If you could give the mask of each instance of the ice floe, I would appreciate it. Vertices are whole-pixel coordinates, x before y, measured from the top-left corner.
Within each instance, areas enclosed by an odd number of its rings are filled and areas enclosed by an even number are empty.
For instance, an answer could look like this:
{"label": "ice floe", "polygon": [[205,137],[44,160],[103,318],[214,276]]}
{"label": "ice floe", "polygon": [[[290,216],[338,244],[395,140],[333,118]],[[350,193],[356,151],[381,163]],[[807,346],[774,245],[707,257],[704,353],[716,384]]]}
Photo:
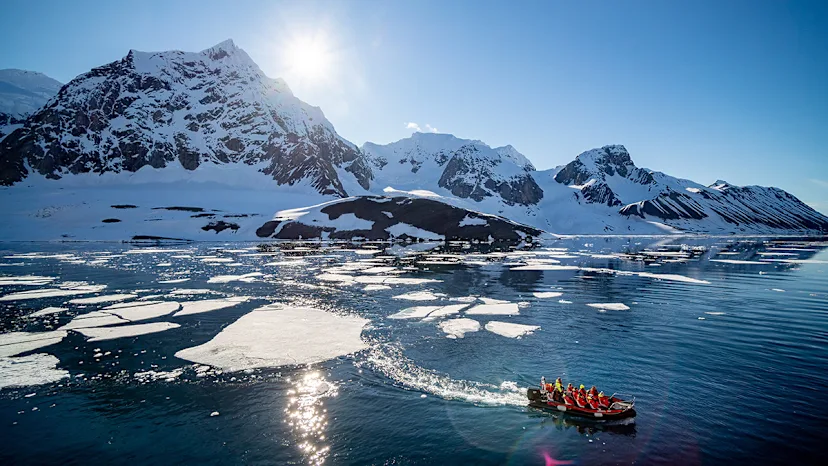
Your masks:
{"label": "ice floe", "polygon": [[710,262],[714,262],[731,264],[740,265],[774,265],[769,261],[753,261],[747,260],[725,259],[709,259]]}
{"label": "ice floe", "polygon": [[509,302],[510,301],[504,300],[484,297],[480,297],[479,300],[485,304],[508,304]]}
{"label": "ice floe", "polygon": [[38,286],[46,285],[57,279],[54,277],[41,276],[29,275],[24,276],[12,276],[0,277],[0,286],[15,286],[13,285]]}
{"label": "ice floe", "polygon": [[425,318],[431,313],[435,311],[442,306],[414,306],[402,310],[396,313],[389,315],[388,318],[393,319],[420,319]]}
{"label": "ice floe", "polygon": [[416,292],[411,292],[400,295],[394,296],[393,299],[403,300],[418,301],[432,301],[439,300],[441,296],[446,296],[442,294],[435,294],[430,291],[418,291]]}
{"label": "ice floe", "polygon": [[360,337],[363,328],[369,321],[359,317],[339,315],[313,308],[301,307],[288,307],[277,304],[261,307],[245,315],[225,328],[215,337],[207,343],[177,352],[175,356],[182,359],[221,368],[228,371],[238,371],[257,368],[316,363],[359,351],[368,347]]}
{"label": "ice floe", "polygon": [[629,310],[630,307],[622,303],[589,303],[586,305],[598,309],[602,311],[610,310],[619,311]]}
{"label": "ice floe", "polygon": [[219,294],[215,291],[210,289],[177,289],[168,293],[172,296],[187,296],[201,294]]}
{"label": "ice floe", "polygon": [[0,389],[8,387],[37,385],[44,384],[53,383],[69,376],[69,372],[61,369],[57,369],[57,366],[60,361],[55,357],[49,354],[38,353],[25,356],[8,358],[4,357],[0,357]]}
{"label": "ice floe", "polygon": [[289,267],[294,266],[301,266],[309,264],[304,260],[285,260],[283,261],[276,261],[265,263],[264,266],[285,266]]}
{"label": "ice floe", "polygon": [[59,342],[67,335],[66,331],[58,331],[36,332],[13,332],[0,334],[0,357],[6,357],[13,356],[51,345]]}
{"label": "ice floe", "polygon": [[114,339],[137,336],[161,332],[180,327],[178,324],[167,322],[156,322],[152,323],[129,325],[121,325],[110,327],[81,328],[76,331],[89,338],[90,342],[110,340]]}
{"label": "ice floe", "polygon": [[168,302],[145,302],[137,303],[133,306],[112,306],[106,307],[100,310],[130,321],[137,321],[151,319],[167,315],[177,310],[181,307],[179,302],[172,301]]}
{"label": "ice floe", "polygon": [[366,285],[363,289],[365,291],[376,291],[387,290],[391,289],[391,287],[387,285],[379,284],[368,284],[370,285]]}
{"label": "ice floe", "polygon": [[579,270],[579,267],[566,265],[548,264],[541,263],[539,264],[533,264],[523,265],[511,268],[510,270],[517,271],[572,271]]}
{"label": "ice floe", "polygon": [[181,303],[183,308],[172,316],[177,317],[208,312],[235,306],[248,301],[253,298],[245,296],[233,296],[235,297],[185,302]]}
{"label": "ice floe", "polygon": [[75,286],[69,286],[65,288],[54,288],[35,290],[24,291],[15,293],[11,293],[0,297],[0,301],[12,301],[36,299],[87,294],[99,292],[106,288],[106,285],[79,285]]}
{"label": "ice floe", "polygon": [[464,312],[465,314],[472,315],[519,315],[519,306],[514,303],[502,303],[500,304],[481,304],[475,306]]}
{"label": "ice floe", "polygon": [[147,254],[170,253],[185,253],[190,251],[186,249],[174,249],[152,248],[142,248],[138,249],[134,249],[128,250],[123,253],[128,254]]}
{"label": "ice floe", "polygon": [[249,273],[240,275],[221,275],[212,277],[208,279],[207,283],[223,283],[236,282],[234,281],[249,283],[253,282],[258,281],[258,277],[265,275],[260,272],[253,272]]}
{"label": "ice floe", "polygon": [[479,331],[481,326],[479,322],[475,320],[467,318],[459,318],[455,319],[451,319],[444,321],[439,324],[439,328],[445,333],[447,334],[447,338],[451,338],[455,339],[464,337],[466,333],[475,332]]}
{"label": "ice floe", "polygon": [[133,299],[139,297],[135,294],[114,294],[110,295],[105,295],[86,298],[79,298],[73,299],[68,302],[71,304],[94,304],[128,300]]}
{"label": "ice floe", "polygon": [[76,330],[82,328],[87,328],[128,323],[130,321],[106,312],[99,311],[95,311],[89,313],[77,316],[68,323],[57,330]]}
{"label": "ice floe", "polygon": [[542,299],[549,298],[553,298],[562,296],[564,294],[561,292],[535,292],[533,293],[534,297]]}
{"label": "ice floe", "polygon": [[510,338],[517,338],[527,334],[529,334],[541,328],[539,326],[519,324],[497,321],[490,321],[485,325],[485,329],[493,333]]}
{"label": "ice floe", "polygon": [[47,315],[54,314],[67,311],[67,308],[55,307],[48,307],[25,316],[31,318],[34,317],[39,317]]}
{"label": "ice floe", "polygon": [[186,282],[190,280],[190,278],[179,278],[181,279],[176,279],[160,280],[156,283],[163,284],[173,284],[182,283]]}

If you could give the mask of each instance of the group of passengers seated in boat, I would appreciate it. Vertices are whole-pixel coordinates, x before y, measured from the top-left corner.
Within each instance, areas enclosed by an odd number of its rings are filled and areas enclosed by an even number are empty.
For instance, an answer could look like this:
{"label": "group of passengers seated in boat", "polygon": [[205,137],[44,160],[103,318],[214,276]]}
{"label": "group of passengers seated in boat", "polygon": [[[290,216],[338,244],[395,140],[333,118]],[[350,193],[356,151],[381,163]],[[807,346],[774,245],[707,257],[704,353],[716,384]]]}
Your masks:
{"label": "group of passengers seated in boat", "polygon": [[606,410],[612,405],[613,400],[609,397],[605,396],[604,391],[599,391],[594,385],[587,391],[582,383],[577,390],[571,382],[564,388],[561,377],[557,378],[554,384],[546,383],[545,377],[542,377],[541,384],[541,392],[547,394],[547,399],[570,406],[597,410],[601,409]]}

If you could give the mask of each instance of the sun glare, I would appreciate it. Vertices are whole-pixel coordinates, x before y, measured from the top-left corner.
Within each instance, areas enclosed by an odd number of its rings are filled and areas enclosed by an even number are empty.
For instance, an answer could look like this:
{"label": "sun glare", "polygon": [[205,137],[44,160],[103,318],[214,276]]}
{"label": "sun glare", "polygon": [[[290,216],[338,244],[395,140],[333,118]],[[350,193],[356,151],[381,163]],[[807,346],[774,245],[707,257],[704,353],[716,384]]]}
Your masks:
{"label": "sun glare", "polygon": [[291,73],[298,78],[310,81],[318,81],[325,77],[331,70],[330,69],[333,59],[333,55],[327,42],[323,36],[318,35],[311,37],[298,37],[293,39],[288,45],[286,51],[286,61]]}

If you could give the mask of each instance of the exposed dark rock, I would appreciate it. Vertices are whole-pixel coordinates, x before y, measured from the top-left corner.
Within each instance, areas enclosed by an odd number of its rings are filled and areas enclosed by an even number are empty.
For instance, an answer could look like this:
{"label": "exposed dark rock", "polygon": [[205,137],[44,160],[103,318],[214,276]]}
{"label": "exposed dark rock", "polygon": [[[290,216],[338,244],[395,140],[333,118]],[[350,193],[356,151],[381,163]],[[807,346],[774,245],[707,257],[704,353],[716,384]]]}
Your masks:
{"label": "exposed dark rock", "polygon": [[202,230],[207,231],[214,230],[218,235],[218,233],[227,229],[231,229],[235,233],[241,227],[235,223],[231,223],[219,220],[219,221],[212,222],[202,228]]}
{"label": "exposed dark rock", "polygon": [[193,215],[189,216],[192,218],[211,218],[215,217],[216,214],[210,213],[201,213]]}
{"label": "exposed dark rock", "polygon": [[136,205],[126,204],[118,204],[116,205],[111,205],[111,208],[120,209],[133,209],[138,207]]}
{"label": "exposed dark rock", "polygon": [[102,220],[102,223],[117,223],[121,222],[121,220],[116,218],[108,218]]}
{"label": "exposed dark rock", "polygon": [[205,209],[198,207],[176,206],[172,206],[170,207],[154,207],[153,210],[165,210],[176,211],[197,212],[203,212]]}
{"label": "exposed dark rock", "polygon": [[[392,240],[421,239],[417,231],[422,230],[443,236],[447,240],[474,240],[479,241],[498,240],[515,242],[543,234],[540,230],[513,222],[501,217],[482,214],[453,206],[436,200],[404,197],[360,196],[313,208],[328,219],[309,224],[300,220],[272,220],[264,223],[256,232],[257,236],[284,239],[328,238],[334,240],[366,239],[371,240]],[[345,230],[336,228],[336,222],[342,215],[349,215],[373,223],[370,229]],[[394,237],[391,232],[393,227],[402,223],[399,236]]]}

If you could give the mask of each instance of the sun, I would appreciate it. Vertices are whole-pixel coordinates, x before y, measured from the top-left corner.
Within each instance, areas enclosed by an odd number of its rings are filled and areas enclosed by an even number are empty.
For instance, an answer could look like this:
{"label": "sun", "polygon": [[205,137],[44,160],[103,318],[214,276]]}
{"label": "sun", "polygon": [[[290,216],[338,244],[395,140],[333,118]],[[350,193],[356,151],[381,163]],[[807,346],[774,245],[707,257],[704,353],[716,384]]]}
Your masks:
{"label": "sun", "polygon": [[312,81],[322,81],[331,71],[331,67],[334,57],[328,42],[324,35],[317,34],[310,36],[301,36],[293,38],[287,45],[286,50],[286,63],[292,75],[303,80]]}

